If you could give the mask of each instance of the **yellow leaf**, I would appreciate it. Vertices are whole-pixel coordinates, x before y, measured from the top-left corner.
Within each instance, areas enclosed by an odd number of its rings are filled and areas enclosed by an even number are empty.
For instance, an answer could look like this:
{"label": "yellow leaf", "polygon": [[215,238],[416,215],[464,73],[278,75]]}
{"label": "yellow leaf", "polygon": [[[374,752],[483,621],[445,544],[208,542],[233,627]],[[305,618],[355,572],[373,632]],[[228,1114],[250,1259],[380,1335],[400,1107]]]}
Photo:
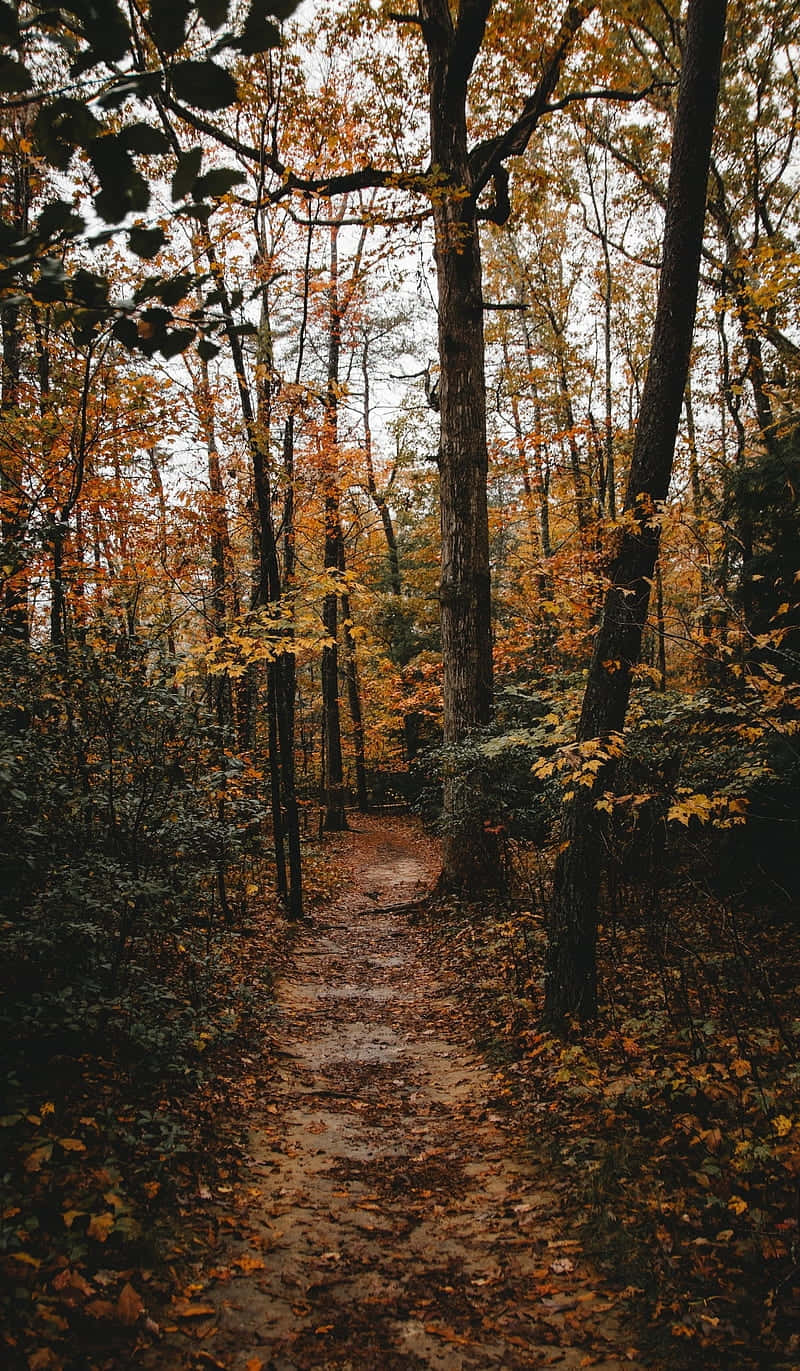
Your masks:
{"label": "yellow leaf", "polygon": [[81,1140],[72,1138],[63,1138],[58,1140],[59,1144],[65,1151],[78,1152],[86,1150],[86,1146]]}
{"label": "yellow leaf", "polygon": [[748,1207],[747,1203],[741,1196],[735,1195],[731,1197],[728,1203],[728,1208],[739,1216],[746,1211]]}
{"label": "yellow leaf", "polygon": [[16,1252],[9,1254],[10,1258],[15,1261],[37,1268],[41,1265],[40,1260],[25,1252]]}
{"label": "yellow leaf", "polygon": [[76,1209],[71,1209],[64,1212],[62,1216],[65,1226],[70,1229],[77,1218],[82,1216],[85,1211],[80,1211]]}
{"label": "yellow leaf", "polygon": [[731,1070],[735,1076],[741,1078],[751,1073],[751,1065],[750,1060],[738,1058],[732,1061],[731,1066]]}
{"label": "yellow leaf", "polygon": [[114,1225],[115,1217],[113,1213],[105,1212],[92,1217],[87,1230],[89,1237],[94,1239],[99,1242],[105,1243]]}
{"label": "yellow leaf", "polygon": [[786,1136],[791,1132],[793,1125],[792,1119],[785,1115],[781,1114],[772,1121],[772,1125],[778,1136],[782,1138]]}

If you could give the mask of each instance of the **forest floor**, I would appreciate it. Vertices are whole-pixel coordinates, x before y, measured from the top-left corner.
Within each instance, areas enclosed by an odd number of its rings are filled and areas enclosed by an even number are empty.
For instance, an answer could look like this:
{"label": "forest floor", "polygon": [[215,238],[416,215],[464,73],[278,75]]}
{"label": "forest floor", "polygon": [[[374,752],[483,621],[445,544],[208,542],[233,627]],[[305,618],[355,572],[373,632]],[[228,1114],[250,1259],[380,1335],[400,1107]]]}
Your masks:
{"label": "forest floor", "polygon": [[437,877],[437,849],[412,820],[358,817],[334,847],[342,870],[340,893],[303,928],[275,989],[275,1013],[262,1067],[250,1060],[248,1069],[269,1083],[246,1117],[249,1141],[243,1174],[234,1186],[199,1187],[198,1206],[218,1240],[197,1242],[199,1253],[168,1308],[153,1311],[161,1341],[134,1354],[135,1364],[151,1371],[207,1366],[236,1371],[385,1371],[595,1367],[610,1371],[639,1366],[624,1291],[608,1289],[585,1257],[548,1178],[527,1151],[506,1092],[497,1089],[493,1067],[478,1054],[451,972],[436,962],[435,945],[413,915]]}

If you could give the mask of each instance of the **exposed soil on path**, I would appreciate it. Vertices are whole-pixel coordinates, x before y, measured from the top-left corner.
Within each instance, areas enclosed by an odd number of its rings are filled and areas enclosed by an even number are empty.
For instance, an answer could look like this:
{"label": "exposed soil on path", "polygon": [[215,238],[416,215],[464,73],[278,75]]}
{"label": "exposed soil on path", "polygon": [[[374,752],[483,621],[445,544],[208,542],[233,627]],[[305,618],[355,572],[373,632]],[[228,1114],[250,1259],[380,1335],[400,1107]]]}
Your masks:
{"label": "exposed soil on path", "polygon": [[269,1096],[252,1112],[250,1183],[220,1224],[229,1248],[214,1269],[198,1268],[196,1281],[146,1365],[154,1371],[201,1365],[248,1371],[392,1371],[594,1366],[616,1371],[638,1365],[620,1317],[560,1222],[557,1197],[527,1161],[511,1117],[493,1102],[493,1073],[473,1047],[451,984],[437,968],[426,940],[404,912],[392,908],[421,898],[436,877],[436,849],[410,820],[357,817],[342,847],[350,872],[339,895],[300,936],[291,966],[278,986],[274,1041],[278,1062]]}

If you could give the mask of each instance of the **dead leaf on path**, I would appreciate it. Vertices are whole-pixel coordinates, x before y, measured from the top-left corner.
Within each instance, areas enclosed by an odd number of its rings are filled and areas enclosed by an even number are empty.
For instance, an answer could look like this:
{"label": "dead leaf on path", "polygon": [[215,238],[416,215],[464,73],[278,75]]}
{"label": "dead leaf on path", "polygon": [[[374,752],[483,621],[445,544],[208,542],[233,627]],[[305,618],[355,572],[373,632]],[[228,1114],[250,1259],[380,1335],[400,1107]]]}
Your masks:
{"label": "dead leaf on path", "polygon": [[244,1273],[265,1269],[265,1263],[262,1258],[245,1253],[233,1260],[232,1265]]}
{"label": "dead leaf on path", "polygon": [[472,1340],[464,1335],[460,1335],[452,1329],[432,1324],[426,1324],[424,1327],[426,1332],[430,1334],[438,1337],[450,1343],[464,1346],[468,1346],[472,1345]]}
{"label": "dead leaf on path", "polygon": [[100,1214],[92,1216],[87,1230],[88,1236],[101,1243],[105,1243],[114,1224],[115,1220],[114,1214],[110,1212],[104,1212]]}
{"label": "dead leaf on path", "polygon": [[333,1324],[332,1324],[318,1326],[314,1331],[316,1335],[324,1335],[332,1331],[336,1325]]}
{"label": "dead leaf on path", "polygon": [[128,1325],[136,1323],[144,1309],[143,1301],[130,1283],[126,1283],[120,1293],[117,1303],[117,1313],[122,1322]]}
{"label": "dead leaf on path", "polygon": [[216,1316],[217,1311],[215,1306],[207,1303],[203,1304],[184,1300],[174,1300],[171,1307],[171,1311],[176,1318],[188,1319],[212,1316]]}
{"label": "dead leaf on path", "polygon": [[75,1298],[80,1294],[88,1296],[94,1293],[94,1287],[90,1284],[76,1271],[66,1268],[55,1277],[52,1283],[53,1289],[58,1290],[65,1298]]}
{"label": "dead leaf on path", "polygon": [[318,1121],[309,1125],[306,1130],[307,1133],[316,1135],[321,1134],[327,1131],[327,1124],[322,1121]]}
{"label": "dead leaf on path", "polygon": [[263,1360],[259,1357],[253,1357],[248,1360],[245,1365],[244,1371],[263,1371],[265,1364]]}
{"label": "dead leaf on path", "polygon": [[565,1274],[574,1271],[574,1264],[571,1259],[567,1257],[563,1257],[555,1260],[550,1267],[550,1271],[554,1274]]}

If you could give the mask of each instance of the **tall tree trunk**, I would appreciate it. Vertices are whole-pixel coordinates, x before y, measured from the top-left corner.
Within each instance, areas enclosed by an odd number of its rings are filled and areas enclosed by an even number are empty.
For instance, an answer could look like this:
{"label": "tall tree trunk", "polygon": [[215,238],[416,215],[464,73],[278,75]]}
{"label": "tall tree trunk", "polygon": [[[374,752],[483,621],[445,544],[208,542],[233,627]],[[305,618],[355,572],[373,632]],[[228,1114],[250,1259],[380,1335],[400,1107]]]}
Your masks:
{"label": "tall tree trunk", "polygon": [[484,827],[480,774],[455,755],[471,734],[487,725],[492,713],[492,655],[487,490],[488,461],[486,419],[482,275],[476,205],[473,195],[463,193],[471,187],[467,144],[466,91],[469,69],[459,52],[450,11],[444,0],[423,0],[420,7],[429,60],[431,162],[443,182],[433,202],[438,299],[438,335],[440,366],[440,501],[441,563],[440,598],[443,674],[444,744],[451,754],[445,765],[444,788],[443,887],[472,892],[498,883],[497,845]]}
{"label": "tall tree trunk", "polygon": [[[344,547],[341,523],[338,478],[338,416],[342,313],[339,298],[338,263],[338,224],[332,224],[330,234],[330,274],[328,304],[328,363],[323,422],[324,567],[331,576],[338,577],[344,569]],[[340,716],[338,646],[339,590],[335,584],[327,590],[324,598],[322,617],[328,640],[323,649],[321,670],[325,767],[324,796],[324,827],[328,832],[347,829]]]}
{"label": "tall tree trunk", "polygon": [[609,759],[592,786],[577,784],[565,815],[562,850],[556,867],[546,963],[545,1019],[558,1030],[573,1016],[586,1020],[595,1014],[597,1003],[596,938],[602,846],[596,800],[613,779],[613,735],[620,733],[625,723],[633,670],[639,660],[659,542],[659,527],[652,517],[668,493],[681,408],[687,377],[696,304],[708,178],[725,24],[726,0],[690,0],[672,149],[661,272],[656,317],[625,502],[631,521],[621,532],[590,668],[578,732],[579,743],[597,738]]}
{"label": "tall tree trunk", "polygon": [[[254,607],[280,603],[282,589],[276,536],[273,518],[268,446],[270,401],[273,372],[267,284],[262,287],[262,304],[258,342],[257,380],[258,392],[255,406],[248,386],[240,338],[235,328],[225,282],[210,240],[207,236],[203,245],[221,297],[227,335],[230,344],[252,466],[258,518],[258,578],[254,596]],[[302,874],[300,860],[299,820],[294,787],[293,747],[293,701],[288,701],[285,694],[290,678],[281,662],[283,652],[268,667],[268,723],[270,746],[270,767],[277,880],[283,882],[287,913],[292,919],[302,916]],[[284,848],[285,838],[289,851],[288,880]]]}
{"label": "tall tree trunk", "polygon": [[353,729],[353,744],[356,778],[356,796],[358,808],[363,814],[369,811],[365,747],[365,735],[356,649],[356,641],[353,631],[352,605],[349,593],[345,591],[342,595],[342,609],[345,651],[345,671],[350,715]]}

